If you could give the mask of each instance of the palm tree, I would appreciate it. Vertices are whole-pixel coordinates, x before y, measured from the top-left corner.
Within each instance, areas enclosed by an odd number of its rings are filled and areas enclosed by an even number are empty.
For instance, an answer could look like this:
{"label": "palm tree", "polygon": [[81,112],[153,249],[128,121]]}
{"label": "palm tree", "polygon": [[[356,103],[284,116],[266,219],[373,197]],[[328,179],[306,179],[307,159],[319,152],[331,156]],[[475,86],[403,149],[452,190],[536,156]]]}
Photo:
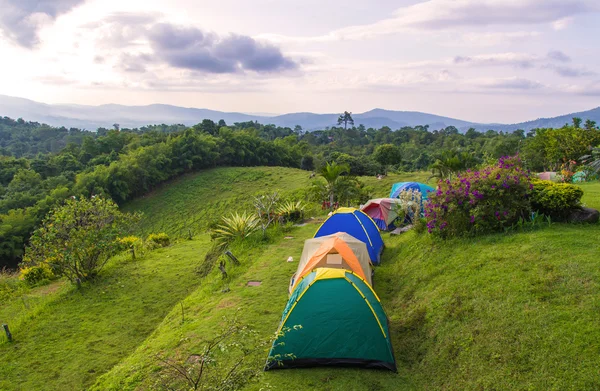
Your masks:
{"label": "palm tree", "polygon": [[347,129],[347,125],[349,122],[352,126],[354,125],[354,121],[351,115],[353,113],[346,111],[344,113],[339,116],[339,117],[337,122],[340,126],[343,122],[345,131]]}
{"label": "palm tree", "polygon": [[452,180],[454,175],[469,168],[475,167],[477,163],[476,159],[468,152],[459,152],[452,150],[447,150],[442,153],[430,167],[432,174],[429,178],[448,179]]}
{"label": "palm tree", "polygon": [[333,206],[334,202],[336,193],[344,188],[346,184],[345,178],[342,174],[347,174],[350,172],[350,168],[347,164],[343,164],[339,165],[335,162],[331,162],[333,163],[328,163],[320,169],[319,174],[326,182],[323,190],[327,195],[329,199],[330,205],[330,210]]}
{"label": "palm tree", "polygon": [[581,157],[580,160],[594,171],[597,173],[600,173],[600,147],[595,147],[591,149],[590,155],[586,155]]}

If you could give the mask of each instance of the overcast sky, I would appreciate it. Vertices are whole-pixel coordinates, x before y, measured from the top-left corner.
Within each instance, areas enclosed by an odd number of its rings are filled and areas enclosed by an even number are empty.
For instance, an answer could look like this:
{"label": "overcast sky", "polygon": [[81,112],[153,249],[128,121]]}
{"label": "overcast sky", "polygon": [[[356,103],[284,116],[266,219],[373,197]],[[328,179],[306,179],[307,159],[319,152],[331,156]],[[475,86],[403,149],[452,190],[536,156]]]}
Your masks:
{"label": "overcast sky", "polygon": [[600,107],[600,0],[362,0],[0,0],[0,94],[18,96],[48,103],[104,104],[111,103],[134,105],[161,103],[218,110],[265,113],[365,111],[375,108],[424,111],[479,122],[515,122]]}

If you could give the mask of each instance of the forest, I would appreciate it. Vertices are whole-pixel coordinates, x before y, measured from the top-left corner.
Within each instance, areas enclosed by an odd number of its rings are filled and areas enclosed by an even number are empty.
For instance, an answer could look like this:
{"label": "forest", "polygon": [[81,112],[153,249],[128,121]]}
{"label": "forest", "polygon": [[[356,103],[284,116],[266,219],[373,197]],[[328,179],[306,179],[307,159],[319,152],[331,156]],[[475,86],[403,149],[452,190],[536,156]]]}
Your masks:
{"label": "forest", "polygon": [[391,171],[414,171],[431,170],[433,175],[439,177],[505,156],[519,154],[527,168],[533,171],[558,170],[575,165],[594,146],[600,144],[600,131],[593,121],[583,123],[577,118],[559,129],[537,129],[526,133],[520,130],[509,133],[490,131],[483,133],[470,129],[462,135],[455,127],[430,130],[427,126],[405,127],[393,130],[387,127],[367,129],[363,126],[337,127],[306,133],[298,125],[294,129],[249,122],[228,124],[206,120],[191,127],[180,125],[156,125],[133,129],[122,129],[115,123],[112,129],[101,128],[94,132],[73,128],[69,129],[4,117],[0,119],[0,267],[14,268],[22,257],[25,245],[32,232],[52,208],[72,196],[106,195],[121,205],[152,190],[162,183],[186,173],[221,166],[277,166],[301,168],[308,171],[315,170],[330,162],[349,165],[352,176],[373,176]]}

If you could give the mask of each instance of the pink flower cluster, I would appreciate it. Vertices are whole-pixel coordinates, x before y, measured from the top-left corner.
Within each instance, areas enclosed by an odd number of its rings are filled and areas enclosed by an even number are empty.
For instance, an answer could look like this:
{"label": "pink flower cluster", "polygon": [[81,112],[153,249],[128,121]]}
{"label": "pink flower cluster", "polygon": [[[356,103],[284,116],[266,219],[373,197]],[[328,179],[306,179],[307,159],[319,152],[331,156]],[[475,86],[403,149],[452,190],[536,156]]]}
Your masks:
{"label": "pink flower cluster", "polygon": [[474,231],[482,232],[498,230],[522,216],[527,214],[530,207],[528,198],[532,188],[529,171],[523,169],[522,164],[518,156],[501,158],[496,165],[487,166],[479,170],[470,170],[458,175],[455,180],[439,180],[436,192],[431,194],[428,202],[425,206],[425,216],[427,220],[427,228],[430,233],[439,233],[443,236],[456,235]]}

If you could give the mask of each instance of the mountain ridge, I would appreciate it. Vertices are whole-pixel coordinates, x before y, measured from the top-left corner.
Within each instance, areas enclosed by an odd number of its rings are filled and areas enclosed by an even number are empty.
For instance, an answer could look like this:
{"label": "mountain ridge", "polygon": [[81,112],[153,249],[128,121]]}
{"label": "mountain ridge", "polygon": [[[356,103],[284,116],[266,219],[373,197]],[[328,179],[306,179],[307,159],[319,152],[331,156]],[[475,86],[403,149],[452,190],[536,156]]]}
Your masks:
{"label": "mountain ridge", "polygon": [[[54,126],[74,127],[92,130],[102,127],[109,128],[118,123],[121,127],[136,128],[153,124],[180,124],[191,126],[205,119],[216,121],[222,119],[229,124],[236,122],[256,121],[260,123],[293,128],[298,124],[305,130],[311,131],[336,126],[339,114],[327,113],[296,112],[270,116],[213,110],[204,108],[185,107],[167,104],[134,105],[106,104],[96,106],[75,104],[47,104],[23,98],[0,95],[0,116],[15,118],[22,118]],[[463,132],[472,127],[480,131],[492,130],[509,132],[519,129],[527,131],[535,128],[550,127],[560,127],[570,122],[573,117],[580,117],[584,121],[588,119],[600,123],[600,106],[590,110],[510,124],[491,123],[485,124],[417,111],[391,110],[380,108],[375,108],[366,112],[353,114],[355,125],[376,128],[387,126],[394,130],[407,126],[428,125],[431,130],[453,126]]]}

